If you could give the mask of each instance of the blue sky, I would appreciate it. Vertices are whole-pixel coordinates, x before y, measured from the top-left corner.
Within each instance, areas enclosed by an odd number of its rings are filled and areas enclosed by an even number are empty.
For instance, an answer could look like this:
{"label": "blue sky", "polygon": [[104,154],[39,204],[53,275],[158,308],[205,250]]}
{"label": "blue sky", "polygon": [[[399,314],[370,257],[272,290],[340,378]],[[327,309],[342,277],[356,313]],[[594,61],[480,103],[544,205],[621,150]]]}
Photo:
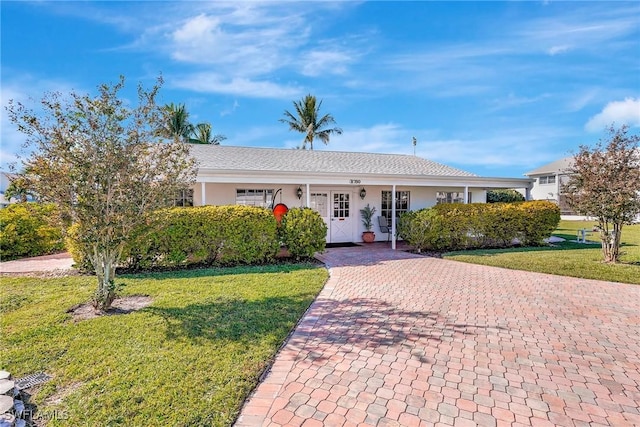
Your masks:
{"label": "blue sky", "polygon": [[[217,132],[228,136],[223,145],[295,147],[303,138],[278,121],[285,109],[292,110],[292,102],[310,93],[323,100],[322,111],[332,113],[345,133],[332,137],[329,145],[314,144],[316,149],[413,154],[412,137],[418,139],[417,155],[487,176],[518,176],[538,166],[575,152],[580,144],[595,144],[603,135],[605,125],[628,123],[636,133],[640,131],[640,2],[630,2],[274,2],[45,2],[1,2],[1,60],[2,106],[10,99],[38,99],[48,90],[96,93],[96,86],[125,74],[131,99],[138,81],[149,87],[161,72],[164,78],[162,102],[185,103],[194,122],[209,121]],[[19,151],[23,136],[9,123],[3,107],[1,137],[2,168]]]}

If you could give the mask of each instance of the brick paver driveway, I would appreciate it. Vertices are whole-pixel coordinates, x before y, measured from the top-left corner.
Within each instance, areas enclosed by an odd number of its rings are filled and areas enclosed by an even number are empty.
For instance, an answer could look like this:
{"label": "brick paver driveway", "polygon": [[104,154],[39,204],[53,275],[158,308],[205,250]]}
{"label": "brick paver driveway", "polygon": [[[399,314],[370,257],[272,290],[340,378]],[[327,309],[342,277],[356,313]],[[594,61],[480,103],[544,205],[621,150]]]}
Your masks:
{"label": "brick paver driveway", "polygon": [[270,372],[243,409],[236,426],[357,426],[471,425],[490,426],[623,426],[640,425],[640,286],[585,280],[482,266],[393,252],[378,244],[369,247],[330,249],[322,257],[330,268],[330,280],[278,356]]}

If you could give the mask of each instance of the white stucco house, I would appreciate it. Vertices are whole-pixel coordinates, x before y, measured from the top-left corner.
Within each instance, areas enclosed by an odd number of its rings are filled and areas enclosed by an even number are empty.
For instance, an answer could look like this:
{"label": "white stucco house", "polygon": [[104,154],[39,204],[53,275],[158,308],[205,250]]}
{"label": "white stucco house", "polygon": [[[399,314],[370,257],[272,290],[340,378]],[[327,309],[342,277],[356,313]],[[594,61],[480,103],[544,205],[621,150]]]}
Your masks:
{"label": "white stucco house", "polygon": [[557,203],[563,215],[573,215],[574,213],[567,204],[564,197],[561,193],[562,186],[567,183],[569,176],[568,169],[570,168],[573,158],[573,156],[562,158],[525,173],[524,175],[533,180],[533,186],[531,190],[531,198],[534,200],[548,200]]}
{"label": "white stucco house", "polygon": [[[178,204],[191,205],[224,205],[237,204],[270,207],[281,202],[288,207],[310,207],[320,213],[328,228],[327,243],[360,242],[363,229],[359,211],[368,204],[376,209],[376,215],[387,217],[393,236],[396,228],[396,218],[403,212],[432,206],[440,202],[485,202],[487,188],[523,188],[528,193],[533,181],[528,178],[497,178],[483,177],[423,158],[407,155],[224,146],[206,145],[194,145],[190,151],[199,163],[196,185],[178,200]],[[375,223],[376,240],[387,240],[387,234],[380,233],[377,217]]]}

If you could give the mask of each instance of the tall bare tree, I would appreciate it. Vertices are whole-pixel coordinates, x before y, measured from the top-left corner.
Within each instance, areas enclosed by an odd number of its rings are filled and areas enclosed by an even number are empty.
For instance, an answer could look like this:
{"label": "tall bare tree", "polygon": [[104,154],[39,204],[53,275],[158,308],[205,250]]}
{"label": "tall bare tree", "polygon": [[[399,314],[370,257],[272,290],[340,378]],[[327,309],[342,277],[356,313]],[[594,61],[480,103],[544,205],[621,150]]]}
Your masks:
{"label": "tall bare tree", "polygon": [[309,147],[313,151],[313,143],[315,138],[320,139],[325,145],[329,143],[331,134],[342,134],[342,130],[338,127],[330,128],[326,127],[335,124],[335,120],[331,114],[326,114],[320,118],[320,109],[323,101],[317,102],[315,96],[308,94],[302,100],[293,102],[296,111],[296,115],[286,110],[284,113],[285,118],[279,120],[289,125],[290,130],[303,133],[304,137],[301,148],[305,150],[308,143]]}
{"label": "tall bare tree", "polygon": [[44,95],[41,103],[42,111],[37,112],[18,102],[10,101],[7,109],[11,120],[26,137],[27,144],[35,151],[23,162],[31,175],[34,189],[42,200],[55,202],[63,213],[78,225],[79,242],[95,271],[98,284],[94,299],[95,308],[106,310],[116,298],[115,267],[132,232],[145,224],[151,212],[166,204],[167,199],[192,183],[196,173],[195,160],[189,155],[189,145],[178,135],[168,142],[159,141],[158,129],[163,125],[166,114],[155,102],[162,82],[160,78],[150,91],[138,86],[138,104],[131,108],[118,97],[126,80],[121,76],[118,83],[100,85],[98,96],[82,95],[72,92],[66,96],[56,93]]}
{"label": "tall bare tree", "polygon": [[569,180],[562,188],[569,205],[580,214],[598,218],[604,262],[615,263],[619,261],[621,232],[624,224],[630,224],[640,212],[640,149],[638,145],[640,136],[628,134],[629,128],[625,125],[617,129],[612,125],[608,130],[608,139],[599,141],[593,149],[586,146],[581,146],[568,171],[570,175]]}

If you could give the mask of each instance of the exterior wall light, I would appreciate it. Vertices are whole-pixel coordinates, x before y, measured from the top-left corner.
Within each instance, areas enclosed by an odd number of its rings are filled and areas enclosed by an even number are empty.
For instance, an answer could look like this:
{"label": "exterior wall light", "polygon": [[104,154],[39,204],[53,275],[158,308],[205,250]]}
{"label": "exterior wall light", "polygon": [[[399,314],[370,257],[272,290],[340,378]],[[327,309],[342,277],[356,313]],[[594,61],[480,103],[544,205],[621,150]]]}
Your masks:
{"label": "exterior wall light", "polygon": [[366,196],[366,189],[363,187],[360,191],[360,193],[359,194],[361,199],[362,199],[363,201]]}
{"label": "exterior wall light", "polygon": [[303,194],[303,191],[301,187],[299,186],[296,191],[296,195],[299,200],[300,200]]}

